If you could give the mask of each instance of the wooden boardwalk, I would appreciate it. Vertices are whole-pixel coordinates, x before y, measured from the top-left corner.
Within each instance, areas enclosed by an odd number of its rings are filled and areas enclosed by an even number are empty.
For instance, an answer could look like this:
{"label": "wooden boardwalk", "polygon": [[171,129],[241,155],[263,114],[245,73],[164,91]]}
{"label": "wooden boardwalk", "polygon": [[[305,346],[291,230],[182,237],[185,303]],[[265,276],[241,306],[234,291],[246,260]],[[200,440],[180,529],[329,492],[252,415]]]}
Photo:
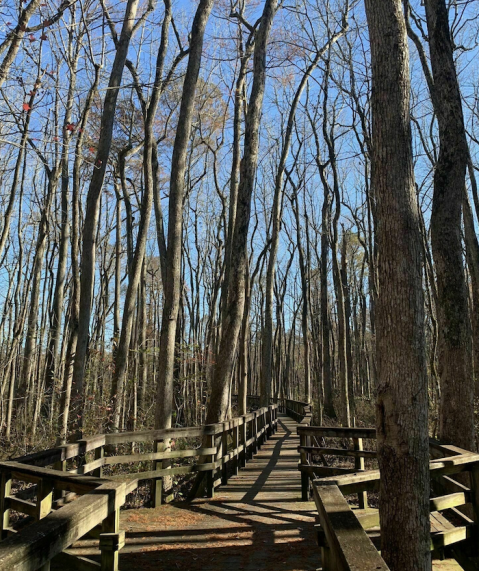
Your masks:
{"label": "wooden boardwalk", "polygon": [[[121,513],[121,528],[126,531],[126,544],[120,555],[120,571],[143,571],[147,570],[166,571],[238,571],[310,571],[320,568],[320,551],[316,544],[314,533],[317,512],[313,502],[302,502],[300,475],[297,467],[299,458],[297,448],[299,441],[296,432],[297,422],[284,415],[280,415],[277,431],[238,475],[230,478],[227,484],[217,489],[214,499],[199,499],[192,502],[179,502],[152,509],[126,510]],[[82,547],[82,554],[90,556],[99,552]],[[80,553],[74,549],[70,553]]]}

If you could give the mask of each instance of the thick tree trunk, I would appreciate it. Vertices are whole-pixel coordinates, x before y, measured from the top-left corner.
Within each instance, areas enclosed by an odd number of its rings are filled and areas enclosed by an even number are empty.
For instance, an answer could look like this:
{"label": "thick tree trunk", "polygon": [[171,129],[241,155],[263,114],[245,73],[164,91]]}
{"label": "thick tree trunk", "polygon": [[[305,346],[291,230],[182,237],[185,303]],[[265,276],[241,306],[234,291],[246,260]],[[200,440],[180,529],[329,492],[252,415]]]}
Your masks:
{"label": "thick tree trunk", "polygon": [[448,11],[445,0],[425,0],[426,12],[434,89],[431,94],[439,128],[440,150],[434,176],[434,189],[431,220],[431,240],[436,272],[438,299],[437,313],[439,330],[438,344],[439,352],[439,371],[441,386],[440,417],[440,440],[471,450],[475,450],[474,431],[473,385],[470,378],[472,367],[468,305],[461,236],[461,209],[463,201],[468,154],[461,98],[456,71],[448,18]]}
{"label": "thick tree trunk", "polygon": [[479,245],[474,226],[474,219],[471,206],[467,195],[465,195],[463,206],[464,228],[466,251],[466,257],[469,271],[471,286],[472,308],[472,335],[473,357],[473,369],[474,387],[475,397],[479,396]]}
{"label": "thick tree trunk", "polygon": [[378,458],[381,474],[380,507],[382,556],[392,571],[431,571],[429,505],[429,455],[427,374],[424,333],[424,304],[422,284],[422,249],[414,179],[409,108],[410,86],[408,43],[401,0],[365,0],[369,30],[372,66],[372,112],[373,124],[372,185],[377,201],[377,229],[379,292],[376,317],[378,378],[377,427]]}

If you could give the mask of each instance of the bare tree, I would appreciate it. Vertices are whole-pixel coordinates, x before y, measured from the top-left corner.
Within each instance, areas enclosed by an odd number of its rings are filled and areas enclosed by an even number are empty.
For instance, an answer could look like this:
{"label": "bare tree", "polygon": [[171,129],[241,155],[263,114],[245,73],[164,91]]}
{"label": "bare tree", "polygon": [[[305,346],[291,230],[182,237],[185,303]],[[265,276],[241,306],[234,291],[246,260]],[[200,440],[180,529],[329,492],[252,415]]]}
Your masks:
{"label": "bare tree", "polygon": [[424,338],[424,302],[422,286],[422,250],[415,190],[409,106],[410,88],[408,42],[401,0],[365,0],[370,39],[373,84],[372,95],[372,184],[377,201],[377,226],[379,293],[377,309],[377,349],[378,371],[377,429],[378,459],[381,472],[380,506],[382,555],[391,570],[415,569],[427,571],[431,570],[429,507],[429,452],[427,375]]}

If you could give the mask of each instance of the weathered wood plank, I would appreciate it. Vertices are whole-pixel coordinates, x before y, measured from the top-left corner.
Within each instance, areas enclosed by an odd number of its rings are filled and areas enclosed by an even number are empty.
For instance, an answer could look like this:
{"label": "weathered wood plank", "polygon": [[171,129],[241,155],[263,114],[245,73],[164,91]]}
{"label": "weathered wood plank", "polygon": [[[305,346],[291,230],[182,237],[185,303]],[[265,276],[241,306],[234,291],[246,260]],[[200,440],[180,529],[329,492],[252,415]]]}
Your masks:
{"label": "weathered wood plank", "polygon": [[346,457],[365,458],[377,458],[377,451],[360,450],[342,449],[332,448],[313,446],[298,446],[298,452],[302,451],[307,452],[320,454]]}
{"label": "weathered wood plank", "polygon": [[39,483],[43,478],[48,478],[54,482],[55,489],[63,489],[78,493],[86,493],[99,486],[105,483],[105,480],[88,476],[78,475],[46,468],[20,464],[17,462],[9,461],[0,463],[0,472],[10,472],[13,479],[35,483]]}
{"label": "weathered wood plank", "polygon": [[311,465],[305,465],[299,464],[297,469],[301,472],[305,472],[311,475],[314,475],[321,478],[326,477],[361,473],[354,468],[344,468],[327,466]]}
{"label": "weathered wood plank", "polygon": [[376,429],[372,428],[358,428],[336,427],[327,427],[305,426],[298,426],[297,433],[312,436],[339,438],[353,438],[376,439]]}
{"label": "weathered wood plank", "polygon": [[172,468],[168,468],[150,471],[127,474],[116,475],[110,477],[110,480],[115,481],[128,481],[133,480],[137,481],[149,479],[153,479],[164,476],[175,475],[180,475],[206,471],[221,467],[222,463],[221,460],[213,463],[197,464],[183,466]]}
{"label": "weathered wood plank", "polygon": [[208,455],[216,453],[216,448],[200,448],[196,449],[182,450],[167,452],[156,452],[140,454],[115,456],[105,457],[105,465],[110,465],[148,461],[168,459],[176,459]]}
{"label": "weathered wood plank", "polygon": [[430,508],[431,512],[437,511],[441,511],[446,509],[460,506],[470,502],[470,493],[460,492],[451,494],[430,499]]}
{"label": "weathered wood plank", "polygon": [[339,571],[348,571],[353,568],[357,571],[370,571],[374,569],[378,571],[388,570],[387,566],[365,532],[337,485],[330,483],[325,484],[313,483],[313,491],[321,525],[325,533],[327,544],[331,553],[335,567],[330,568]]}
{"label": "weathered wood plank", "polygon": [[64,550],[94,527],[103,521],[113,510],[118,510],[125,500],[126,488],[125,483],[107,482],[87,495],[81,497],[76,501],[65,506],[26,528],[20,533],[10,537],[0,543],[0,569],[20,571],[34,571],[49,561]]}

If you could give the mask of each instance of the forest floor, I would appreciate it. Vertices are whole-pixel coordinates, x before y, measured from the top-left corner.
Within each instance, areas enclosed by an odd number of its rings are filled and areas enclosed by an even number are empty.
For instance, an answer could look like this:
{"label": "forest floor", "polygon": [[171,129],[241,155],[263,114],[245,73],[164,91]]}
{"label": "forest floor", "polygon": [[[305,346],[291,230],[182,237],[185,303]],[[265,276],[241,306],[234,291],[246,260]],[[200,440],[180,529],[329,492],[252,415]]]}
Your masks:
{"label": "forest floor", "polygon": [[[126,531],[126,546],[121,550],[120,565],[121,571],[221,571],[225,570],[260,571],[311,571],[320,568],[320,552],[315,540],[316,511],[314,502],[302,502],[297,448],[299,441],[296,431],[296,421],[281,415],[277,431],[239,474],[230,478],[227,484],[218,489],[213,499],[198,499],[191,502],[177,502],[152,509],[146,508],[122,511],[120,527]],[[85,541],[70,553],[92,557],[98,553],[97,549]]]}

